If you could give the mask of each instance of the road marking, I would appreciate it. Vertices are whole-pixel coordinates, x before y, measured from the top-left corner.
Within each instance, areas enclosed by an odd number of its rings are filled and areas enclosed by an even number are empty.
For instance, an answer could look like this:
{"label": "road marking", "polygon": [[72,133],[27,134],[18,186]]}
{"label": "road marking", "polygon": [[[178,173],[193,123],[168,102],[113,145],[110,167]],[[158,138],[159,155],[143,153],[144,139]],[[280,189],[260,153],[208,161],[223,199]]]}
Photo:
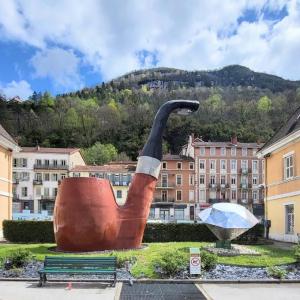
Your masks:
{"label": "road marking", "polygon": [[202,284],[195,284],[196,286],[206,299],[207,300],[213,300],[213,297],[212,299],[204,288]]}

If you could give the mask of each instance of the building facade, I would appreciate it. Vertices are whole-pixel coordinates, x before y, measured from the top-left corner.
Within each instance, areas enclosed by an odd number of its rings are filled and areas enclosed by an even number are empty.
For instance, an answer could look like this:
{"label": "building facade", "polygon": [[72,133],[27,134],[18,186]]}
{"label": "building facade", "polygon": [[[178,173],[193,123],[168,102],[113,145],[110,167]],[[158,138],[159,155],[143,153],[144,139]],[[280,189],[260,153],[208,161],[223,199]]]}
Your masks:
{"label": "building facade", "polygon": [[300,107],[291,117],[288,121],[264,146],[258,153],[259,157],[265,158],[265,219],[271,221],[269,232],[269,237],[276,240],[298,243],[300,236],[300,147]]}
{"label": "building facade", "polygon": [[263,190],[264,166],[264,160],[256,156],[257,152],[261,145],[256,143],[242,143],[238,142],[236,137],[233,137],[230,142],[208,142],[204,141],[200,138],[194,138],[190,135],[188,144],[183,147],[182,154],[193,157],[195,161],[195,199],[198,204],[198,211],[207,208],[213,203],[224,202],[236,203],[244,206],[254,213],[257,217],[263,217],[263,200],[264,194]]}
{"label": "building facade", "polygon": [[20,152],[14,154],[13,159],[13,207],[15,213],[25,212],[32,213],[39,213],[43,212],[51,216],[53,212],[55,200],[58,188],[59,181],[68,176],[71,169],[78,165],[84,165],[85,163],[80,153],[80,150],[76,148],[45,148],[37,146],[38,147],[23,147]]}
{"label": "building facade", "polygon": [[19,151],[17,144],[10,135],[6,132],[4,128],[0,125],[0,237],[2,237],[2,224],[3,220],[7,219],[11,219],[12,215],[12,187],[13,183],[12,178],[12,160],[13,152]]}
{"label": "building facade", "polygon": [[115,196],[116,202],[120,205],[124,205],[126,201],[129,188],[130,184],[136,168],[136,162],[113,162],[107,165],[95,166],[91,165],[81,166],[79,165],[73,168],[70,173],[70,177],[93,177],[105,179],[109,180],[112,186]]}
{"label": "building facade", "polygon": [[171,221],[179,222],[186,221],[194,221],[196,217],[195,212],[197,204],[196,205],[195,190],[195,166],[193,158],[180,155],[174,155],[168,154],[163,156],[161,167],[160,175],[157,182],[153,200],[150,211],[149,220],[157,220],[166,222]]}

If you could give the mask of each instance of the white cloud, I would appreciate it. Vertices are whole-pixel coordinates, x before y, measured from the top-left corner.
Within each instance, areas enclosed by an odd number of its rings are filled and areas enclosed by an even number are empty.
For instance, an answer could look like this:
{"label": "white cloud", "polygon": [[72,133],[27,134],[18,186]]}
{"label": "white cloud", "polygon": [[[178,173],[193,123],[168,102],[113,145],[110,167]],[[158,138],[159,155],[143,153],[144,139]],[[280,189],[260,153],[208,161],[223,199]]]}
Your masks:
{"label": "white cloud", "polygon": [[[209,69],[235,63],[243,64],[258,71],[265,71],[278,74],[287,78],[299,79],[300,61],[297,56],[300,52],[299,24],[300,16],[300,0],[255,0],[228,0],[224,1],[214,0],[205,1],[193,0],[161,0],[143,1],[137,0],[119,1],[115,0],[107,1],[92,0],[80,1],[66,0],[54,2],[50,1],[19,0],[11,1],[0,0],[0,36],[32,45],[41,49],[32,61],[37,60],[41,63],[35,63],[36,75],[52,77],[58,85],[68,86],[73,82],[80,82],[78,75],[78,59],[72,51],[60,49],[59,53],[53,53],[54,49],[48,46],[55,44],[81,53],[83,62],[92,65],[96,71],[101,72],[105,79],[109,79],[142,66],[137,53],[143,50],[157,53],[158,65],[188,69]],[[287,4],[288,16],[276,23],[263,18],[262,8],[280,9]],[[257,22],[251,23],[246,21],[239,25],[238,20],[247,9],[255,9],[259,15]],[[63,57],[68,57],[69,64],[63,63],[61,67],[52,64],[56,61],[61,62]],[[145,64],[149,66],[148,59]]]}
{"label": "white cloud", "polygon": [[31,65],[35,68],[34,77],[47,77],[51,79],[59,86],[66,88],[78,88],[82,86],[79,74],[79,69],[80,59],[75,55],[73,50],[66,50],[59,48],[55,47],[55,48],[46,49],[38,52],[31,58]]}
{"label": "white cloud", "polygon": [[30,85],[27,81],[23,80],[19,81],[12,81],[6,85],[1,85],[0,83],[0,91],[8,98],[12,98],[18,96],[22,99],[26,99],[33,94],[33,90],[32,90]]}

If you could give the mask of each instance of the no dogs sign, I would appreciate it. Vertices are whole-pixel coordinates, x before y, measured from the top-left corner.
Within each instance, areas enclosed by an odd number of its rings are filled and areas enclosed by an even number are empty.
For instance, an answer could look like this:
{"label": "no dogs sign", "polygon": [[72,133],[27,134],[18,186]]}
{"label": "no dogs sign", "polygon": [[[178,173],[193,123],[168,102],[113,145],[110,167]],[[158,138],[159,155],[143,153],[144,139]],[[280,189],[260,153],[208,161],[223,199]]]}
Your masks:
{"label": "no dogs sign", "polygon": [[190,248],[190,274],[193,275],[197,275],[201,274],[201,263],[200,252],[199,248]]}

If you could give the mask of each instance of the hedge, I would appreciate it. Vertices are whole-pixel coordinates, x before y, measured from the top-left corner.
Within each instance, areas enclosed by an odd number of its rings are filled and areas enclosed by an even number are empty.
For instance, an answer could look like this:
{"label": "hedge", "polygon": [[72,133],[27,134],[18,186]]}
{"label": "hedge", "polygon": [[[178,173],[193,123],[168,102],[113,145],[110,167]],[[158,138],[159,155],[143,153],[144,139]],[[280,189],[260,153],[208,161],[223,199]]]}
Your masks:
{"label": "hedge", "polygon": [[[213,233],[209,230],[205,224],[181,224],[170,223],[166,224],[147,224],[144,235],[143,242],[168,242],[191,241],[199,241],[212,242],[217,240]],[[55,243],[53,228],[53,221],[28,221],[6,220],[3,223],[3,233],[6,240],[17,243]],[[252,242],[263,236],[264,229],[263,225],[259,224],[240,236],[235,242]]]}

